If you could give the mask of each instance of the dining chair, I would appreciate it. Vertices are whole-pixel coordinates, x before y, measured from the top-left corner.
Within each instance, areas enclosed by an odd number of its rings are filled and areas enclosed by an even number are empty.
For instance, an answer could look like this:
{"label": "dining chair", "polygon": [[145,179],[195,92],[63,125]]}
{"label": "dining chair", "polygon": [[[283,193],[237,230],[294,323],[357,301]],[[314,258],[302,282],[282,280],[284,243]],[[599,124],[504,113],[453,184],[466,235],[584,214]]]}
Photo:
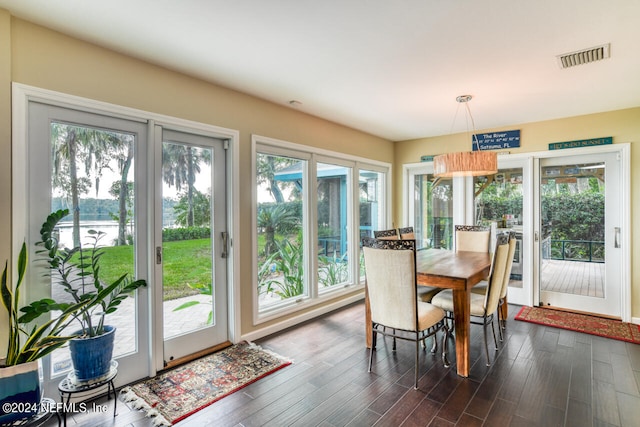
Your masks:
{"label": "dining chair", "polygon": [[[419,285],[417,291],[419,300],[426,302],[430,302],[435,295],[443,289],[438,287],[433,286],[423,285]],[[399,228],[398,231],[400,239],[415,239],[414,229],[411,225],[407,227]]]}
{"label": "dining chair", "polygon": [[362,241],[365,265],[365,276],[371,316],[372,346],[369,359],[368,372],[371,372],[373,357],[378,334],[415,342],[415,364],[414,389],[418,388],[419,366],[419,346],[429,337],[433,336],[434,342],[431,352],[437,352],[437,331],[444,330],[442,348],[442,360],[445,367],[449,367],[446,351],[446,338],[449,333],[444,322],[445,312],[438,307],[418,300],[417,295],[415,240],[383,240],[364,237]]}
{"label": "dining chair", "polygon": [[415,239],[415,235],[413,226],[409,226],[407,227],[399,228],[398,231],[401,240],[402,239]]}
{"label": "dining chair", "polygon": [[382,230],[374,231],[374,238],[384,240],[398,240],[399,238],[398,232],[397,229],[389,229],[387,230]]}
{"label": "dining chair", "polygon": [[490,248],[491,231],[489,226],[469,225],[455,225],[455,239],[456,251],[489,252]]}
{"label": "dining chair", "polygon": [[[470,306],[471,323],[483,325],[484,335],[484,343],[487,360],[487,366],[490,366],[490,360],[488,347],[487,326],[491,325],[491,329],[493,336],[496,352],[498,347],[493,320],[498,309],[500,295],[501,293],[507,267],[509,251],[509,236],[504,234],[497,236],[496,243],[496,247],[492,261],[491,269],[491,273],[488,279],[488,285],[484,294],[471,293]],[[448,289],[437,294],[432,300],[432,304],[443,309],[446,313],[447,317],[452,319],[455,314],[453,311],[453,295],[452,290]]]}
{"label": "dining chair", "polygon": [[[512,269],[517,240],[514,232],[508,232],[509,239],[508,241],[509,247],[507,265],[505,270],[504,279],[500,295],[498,310],[498,321],[500,341],[503,341],[503,335],[502,331],[506,329],[506,318],[504,318],[501,308],[506,302],[507,293]],[[488,285],[486,280],[482,280],[477,286],[472,287],[471,292],[482,295],[486,294],[486,289]]]}

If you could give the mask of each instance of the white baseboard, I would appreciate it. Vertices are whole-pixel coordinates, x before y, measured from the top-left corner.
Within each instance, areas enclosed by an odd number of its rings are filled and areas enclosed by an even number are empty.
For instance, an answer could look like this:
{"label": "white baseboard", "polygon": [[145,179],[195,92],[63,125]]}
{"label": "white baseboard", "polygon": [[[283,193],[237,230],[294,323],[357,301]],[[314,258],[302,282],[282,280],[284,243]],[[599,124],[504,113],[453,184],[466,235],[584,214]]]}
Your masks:
{"label": "white baseboard", "polygon": [[640,318],[638,317],[632,317],[631,319],[631,323],[633,324],[640,325]]}
{"label": "white baseboard", "polygon": [[331,304],[322,306],[316,309],[311,310],[277,323],[246,334],[242,334],[240,338],[242,340],[251,341],[256,340],[261,338],[283,330],[332,311],[338,309],[363,299],[365,294],[360,293],[344,299],[343,299]]}

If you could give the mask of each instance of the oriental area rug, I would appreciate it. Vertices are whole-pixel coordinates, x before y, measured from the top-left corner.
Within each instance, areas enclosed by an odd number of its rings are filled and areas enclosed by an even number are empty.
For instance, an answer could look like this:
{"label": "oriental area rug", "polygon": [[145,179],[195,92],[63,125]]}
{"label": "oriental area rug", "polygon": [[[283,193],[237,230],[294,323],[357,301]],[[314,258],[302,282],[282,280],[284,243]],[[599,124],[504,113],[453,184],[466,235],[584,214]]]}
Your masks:
{"label": "oriental area rug", "polygon": [[131,402],[133,407],[147,411],[148,417],[154,417],[154,425],[171,425],[188,417],[196,412],[258,380],[292,363],[290,360],[248,342],[242,342],[223,350],[160,374],[155,377],[125,388],[120,392],[124,401]]}
{"label": "oriental area rug", "polygon": [[516,320],[524,321],[532,323],[575,331],[589,334],[633,343],[640,344],[640,326],[622,321],[551,309],[525,306],[520,311],[515,317]]}

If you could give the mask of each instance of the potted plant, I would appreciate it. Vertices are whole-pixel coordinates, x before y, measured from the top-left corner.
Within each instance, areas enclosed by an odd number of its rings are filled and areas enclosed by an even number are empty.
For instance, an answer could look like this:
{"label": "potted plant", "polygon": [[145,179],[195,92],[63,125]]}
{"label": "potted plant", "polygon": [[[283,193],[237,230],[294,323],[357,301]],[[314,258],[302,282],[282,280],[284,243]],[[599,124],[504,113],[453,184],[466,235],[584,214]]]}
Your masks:
{"label": "potted plant", "polygon": [[[0,424],[10,423],[37,413],[40,400],[40,390],[39,359],[68,343],[72,349],[72,357],[76,378],[89,380],[86,375],[101,376],[100,370],[109,370],[112,354],[115,328],[104,324],[105,315],[116,311],[120,303],[134,290],[147,284],[144,280],[131,281],[126,273],[107,285],[100,278],[100,259],[104,252],[98,245],[103,233],[91,230],[89,233],[94,242],[88,251],[80,247],[71,249],[58,248],[56,225],[69,213],[66,209],[50,213],[40,231],[42,240],[35,244],[41,248],[36,251],[46,263],[52,280],[72,296],[72,302],[58,302],[48,297],[20,307],[21,298],[20,291],[25,282],[28,261],[27,248],[24,243],[18,257],[16,286],[10,286],[8,275],[8,262],[5,266],[0,285],[0,299],[8,314],[8,340],[6,357],[0,360]],[[83,343],[92,343],[99,337],[106,337],[112,344],[99,344],[101,353],[106,349],[106,354],[97,357],[94,352],[82,357]],[[91,374],[79,370],[76,361],[89,360],[85,367]],[[79,322],[81,329],[68,334],[68,328],[72,322]],[[46,321],[38,323],[45,315],[50,316]]]}
{"label": "potted plant", "polygon": [[[90,304],[89,299],[70,304],[66,303],[59,304],[49,299],[42,299],[20,308],[20,293],[25,277],[28,259],[26,244],[23,243],[18,259],[16,286],[10,286],[8,276],[8,262],[5,266],[0,283],[0,299],[8,314],[8,340],[6,357],[0,360],[0,424],[10,423],[33,415],[38,412],[40,397],[39,359],[67,343],[73,336],[63,333],[70,320],[77,311]],[[43,314],[54,311],[58,314],[41,324],[31,323]]]}
{"label": "potted plant", "polygon": [[105,250],[98,245],[105,233],[89,229],[90,248],[86,249],[81,246],[70,249],[66,248],[59,248],[56,228],[59,221],[69,214],[68,208],[50,214],[41,229],[41,241],[35,245],[43,248],[36,251],[37,254],[42,254],[48,265],[54,286],[61,286],[71,297],[75,304],[81,304],[72,314],[73,321],[77,321],[79,329],[72,334],[74,338],[69,341],[70,351],[76,379],[80,381],[90,381],[108,374],[110,369],[116,327],[104,324],[106,315],[115,312],[122,301],[138,288],[147,285],[145,280],[130,280],[126,272],[109,284],[104,283],[100,274],[100,262]]}

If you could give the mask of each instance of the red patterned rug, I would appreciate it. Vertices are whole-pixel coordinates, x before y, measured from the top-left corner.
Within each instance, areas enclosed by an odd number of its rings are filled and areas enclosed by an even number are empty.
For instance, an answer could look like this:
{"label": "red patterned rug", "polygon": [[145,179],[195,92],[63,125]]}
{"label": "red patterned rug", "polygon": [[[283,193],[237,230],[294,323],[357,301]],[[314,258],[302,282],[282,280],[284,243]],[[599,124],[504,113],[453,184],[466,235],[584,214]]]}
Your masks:
{"label": "red patterned rug", "polygon": [[132,403],[135,408],[147,411],[147,416],[154,417],[154,425],[171,425],[188,417],[198,411],[228,395],[290,364],[291,361],[272,352],[264,350],[252,343],[242,342],[223,350],[160,374],[150,379],[125,388],[120,392],[124,400]]}
{"label": "red patterned rug", "polygon": [[640,344],[640,326],[616,320],[544,308],[530,307],[524,306],[514,318],[517,320],[570,330],[599,336],[633,343]]}

